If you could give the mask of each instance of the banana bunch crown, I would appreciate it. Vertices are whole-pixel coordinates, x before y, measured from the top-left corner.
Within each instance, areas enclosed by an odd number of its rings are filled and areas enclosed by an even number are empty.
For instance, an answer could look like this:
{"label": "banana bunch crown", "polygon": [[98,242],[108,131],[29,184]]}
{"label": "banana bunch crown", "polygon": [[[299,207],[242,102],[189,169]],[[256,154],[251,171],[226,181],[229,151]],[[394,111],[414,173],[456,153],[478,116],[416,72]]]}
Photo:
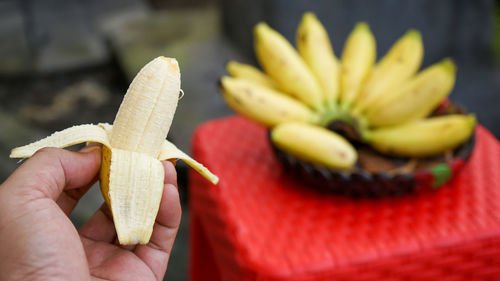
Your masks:
{"label": "banana bunch crown", "polygon": [[397,40],[389,50],[377,61],[376,40],[368,24],[364,22],[357,23],[347,38],[339,58],[335,55],[328,32],[314,13],[305,12],[296,32],[296,48],[282,35],[265,23],[258,23],[253,29],[255,53],[262,71],[253,66],[232,61],[226,66],[230,77],[222,77],[220,89],[228,105],[240,114],[270,128],[272,142],[279,148],[299,158],[333,169],[350,169],[357,163],[357,154],[355,148],[341,136],[325,127],[336,121],[347,121],[356,129],[361,141],[384,154],[408,157],[424,157],[437,155],[455,149],[473,134],[476,121],[474,116],[458,114],[434,118],[433,113],[453,90],[456,76],[456,67],[453,61],[447,58],[420,71],[424,53],[422,35],[418,30],[410,29]]}

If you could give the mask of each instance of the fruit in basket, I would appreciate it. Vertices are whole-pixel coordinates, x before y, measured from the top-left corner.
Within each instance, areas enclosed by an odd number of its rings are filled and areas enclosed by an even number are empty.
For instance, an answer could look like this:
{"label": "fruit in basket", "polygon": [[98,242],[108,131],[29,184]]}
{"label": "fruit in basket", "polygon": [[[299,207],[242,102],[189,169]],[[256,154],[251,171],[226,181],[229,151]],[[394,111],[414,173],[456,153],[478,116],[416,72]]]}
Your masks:
{"label": "fruit in basket", "polygon": [[[229,106],[239,113],[268,127],[271,132],[271,140],[276,147],[303,160],[327,167],[331,170],[342,169],[352,169],[356,163],[356,151],[340,140],[341,136],[327,129],[338,128],[338,123],[348,124],[349,136],[356,136],[355,141],[368,146],[389,158],[394,155],[410,158],[420,158],[442,155],[455,149],[472,136],[476,119],[471,115],[454,115],[439,117],[431,116],[437,107],[449,96],[455,83],[456,67],[452,60],[446,59],[434,64],[419,72],[424,52],[422,37],[417,30],[411,29],[395,42],[388,52],[376,63],[376,40],[367,23],[358,23],[347,38],[339,60],[335,55],[326,30],[313,13],[304,13],[296,34],[297,50],[280,34],[264,23],[257,24],[254,29],[256,57],[265,74],[276,86],[267,86],[248,76],[230,73],[233,78],[223,77],[221,83],[221,90]],[[349,151],[349,161],[341,161],[330,151]],[[252,87],[259,90],[251,91]]]}
{"label": "fruit in basket", "polygon": [[349,142],[339,135],[324,128],[304,123],[283,123],[276,126],[271,133],[271,139],[277,147],[286,151],[295,156],[308,161],[324,165],[330,168],[349,168],[357,161],[357,155],[355,149]]}
{"label": "fruit in basket", "polygon": [[389,155],[418,157],[435,155],[445,151],[451,150],[467,140],[472,133],[476,122],[475,117],[471,115],[464,115],[453,114],[423,119],[390,127],[383,127],[372,131],[365,134],[365,139],[374,147],[378,150]]}
{"label": "fruit in basket", "polygon": [[375,39],[369,27],[366,23],[362,22],[357,24],[347,39],[341,57],[341,63],[340,82],[341,88],[340,101],[343,108],[350,108],[357,98],[361,90],[366,79],[371,71],[376,59],[376,44]]}
{"label": "fruit in basket", "polygon": [[353,112],[356,114],[362,112],[373,103],[378,101],[379,99],[383,99],[387,92],[399,88],[401,84],[416,73],[422,63],[423,55],[423,44],[421,34],[415,30],[409,30],[393,45],[387,53],[375,66],[371,72],[362,90],[357,99]]}
{"label": "fruit in basket", "polygon": [[223,77],[220,84],[220,88],[227,103],[237,112],[248,117],[257,122],[267,126],[273,126],[281,123],[290,122],[295,122],[314,123],[319,120],[319,116],[305,105],[298,101],[274,89],[265,87],[251,81],[237,78],[227,77]]}
{"label": "fruit in basket", "polygon": [[180,88],[180,73],[177,61],[171,58],[159,57],[147,64],[137,75],[132,82],[122,102],[113,124],[84,125],[76,126],[57,132],[46,138],[25,146],[14,148],[11,153],[10,158],[23,158],[30,157],[38,150],[44,147],[65,147],[84,142],[95,142],[103,144],[100,177],[101,190],[104,198],[111,211],[118,238],[120,244],[146,244],[150,239],[163,190],[164,170],[160,160],[180,158],[213,183],[217,184],[218,178],[202,165],[178,149],[166,139],[177,105]]}
{"label": "fruit in basket", "polygon": [[405,84],[397,88],[387,92],[376,102],[372,103],[365,113],[366,117],[374,127],[390,126],[404,123],[424,118],[430,114],[448,95],[451,91],[455,82],[455,76],[456,68],[453,62],[449,58],[444,60],[429,67],[407,80]]}
{"label": "fruit in basket", "polygon": [[319,111],[323,111],[322,91],[316,79],[305,62],[300,56],[293,46],[280,34],[264,23],[258,23],[254,30],[255,38],[255,48],[256,54],[265,72],[277,83],[279,88],[287,94],[295,98],[314,109]]}
{"label": "fruit in basket", "polygon": [[245,79],[259,85],[274,89],[277,89],[277,84],[264,73],[258,69],[253,66],[246,64],[240,63],[235,61],[231,61],[227,63],[226,68],[227,71],[232,77]]}
{"label": "fruit in basket", "polygon": [[340,68],[340,64],[334,53],[326,30],[313,13],[307,12],[304,15],[297,31],[297,37],[296,39],[298,52],[307,64],[316,78],[323,91],[322,100],[324,105],[328,108],[335,108],[335,103],[340,91],[339,78]]}

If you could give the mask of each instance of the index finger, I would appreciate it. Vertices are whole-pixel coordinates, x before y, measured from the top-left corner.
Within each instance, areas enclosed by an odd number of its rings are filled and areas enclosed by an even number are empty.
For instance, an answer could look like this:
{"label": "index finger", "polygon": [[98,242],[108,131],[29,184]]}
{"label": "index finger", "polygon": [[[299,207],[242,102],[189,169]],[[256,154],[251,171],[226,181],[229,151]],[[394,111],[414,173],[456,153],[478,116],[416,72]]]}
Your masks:
{"label": "index finger", "polygon": [[96,146],[84,153],[74,152],[57,148],[42,148],[18,168],[14,172],[1,186],[7,189],[14,194],[31,199],[49,198],[55,201],[63,191],[81,187],[90,183],[95,177],[99,171],[101,159],[99,146]]}

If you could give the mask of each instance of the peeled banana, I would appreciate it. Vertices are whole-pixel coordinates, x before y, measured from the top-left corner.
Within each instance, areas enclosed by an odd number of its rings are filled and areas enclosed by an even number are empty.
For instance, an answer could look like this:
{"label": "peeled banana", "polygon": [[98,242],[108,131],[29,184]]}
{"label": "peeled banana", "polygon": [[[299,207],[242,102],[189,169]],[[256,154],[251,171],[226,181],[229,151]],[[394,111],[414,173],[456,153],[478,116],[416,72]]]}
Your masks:
{"label": "peeled banana", "polygon": [[414,75],[421,65],[423,57],[423,44],[421,34],[415,30],[409,30],[406,34],[399,39],[391,48],[388,52],[374,67],[357,99],[354,110],[355,115],[361,113],[372,104],[376,102],[381,98],[389,91],[401,86],[407,79]]}
{"label": "peeled banana", "polygon": [[374,130],[365,134],[366,140],[379,151],[387,154],[400,156],[415,157],[432,156],[457,147],[470,137],[473,132],[476,121],[474,115],[444,115],[446,116],[434,117],[420,120],[392,127],[382,128]]}
{"label": "peeled banana", "polygon": [[347,169],[352,167],[357,160],[357,153],[353,146],[343,138],[335,133],[324,128],[302,123],[283,123],[274,127],[271,132],[271,138],[274,144],[279,148],[297,157],[313,163],[325,166],[332,169]]}
{"label": "peeled banana", "polygon": [[266,126],[271,127],[284,122],[292,122],[317,123],[319,120],[319,116],[303,104],[284,94],[266,87],[257,84],[250,81],[237,78],[223,77],[221,81],[220,89],[226,102],[232,109],[241,114]]}
{"label": "peeled banana", "polygon": [[396,125],[423,118],[427,116],[438,106],[441,101],[449,95],[454,85],[456,68],[454,63],[450,59],[446,59],[441,62],[433,65],[424,70],[412,78],[399,88],[387,93],[383,98],[366,112],[366,117],[371,125],[376,127]]}
{"label": "peeled banana", "polygon": [[274,89],[278,88],[275,82],[271,79],[264,73],[258,69],[250,65],[241,63],[235,61],[231,61],[227,63],[226,68],[227,71],[232,77],[244,79],[251,81],[262,86]]}
{"label": "peeled banana", "polygon": [[278,85],[281,90],[314,109],[322,111],[324,107],[322,101],[323,94],[320,85],[307,65],[290,43],[279,33],[271,28],[266,23],[258,23],[254,29],[255,45],[255,49],[258,60],[264,70]]}
{"label": "peeled banana", "polygon": [[375,39],[368,25],[363,22],[359,22],[355,27],[347,39],[341,57],[341,72],[340,76],[341,94],[341,101],[342,107],[348,109],[352,106],[361,90],[365,81],[371,70],[376,60],[376,44]]}
{"label": "peeled banana", "polygon": [[202,165],[185,154],[165,139],[169,130],[177,105],[180,88],[180,71],[176,59],[158,57],[142,68],[132,82],[123,100],[113,124],[84,125],[76,126],[57,132],[46,138],[28,145],[12,149],[10,158],[24,158],[32,156],[36,151],[44,147],[65,147],[84,142],[97,142],[103,144],[100,183],[103,196],[112,213],[119,243],[123,245],[140,243],[144,244],[149,243],[163,190],[164,170],[160,160],[179,158],[184,160],[214,184],[218,183],[218,178]]}
{"label": "peeled banana", "polygon": [[339,82],[340,64],[334,54],[332,46],[327,32],[321,23],[313,13],[308,12],[303,15],[302,20],[298,28],[296,37],[297,47],[299,53],[307,64],[317,79],[323,90],[323,103],[329,108],[334,108],[339,94]]}

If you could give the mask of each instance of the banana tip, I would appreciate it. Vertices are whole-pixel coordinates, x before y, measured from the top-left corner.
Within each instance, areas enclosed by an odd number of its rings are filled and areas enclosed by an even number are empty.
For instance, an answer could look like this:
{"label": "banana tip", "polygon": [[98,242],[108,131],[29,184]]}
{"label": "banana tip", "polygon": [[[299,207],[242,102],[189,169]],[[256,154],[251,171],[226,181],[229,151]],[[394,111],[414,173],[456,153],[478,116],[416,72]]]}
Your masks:
{"label": "banana tip", "polygon": [[218,184],[219,182],[219,178],[215,176],[212,180],[211,178],[211,182],[214,186]]}
{"label": "banana tip", "polygon": [[422,37],[420,31],[416,29],[412,28],[413,29],[408,30],[406,34],[408,36],[416,40],[421,40]]}
{"label": "banana tip", "polygon": [[356,23],[354,30],[357,31],[370,31],[370,29],[369,25],[365,22],[360,22]]}
{"label": "banana tip", "polygon": [[256,24],[254,28],[254,34],[256,34],[256,35],[269,29],[271,28],[267,25],[268,24],[264,22],[260,22]]}
{"label": "banana tip", "polygon": [[455,63],[454,62],[451,58],[445,58],[442,62],[441,64],[443,68],[450,72],[456,72],[457,68]]}
{"label": "banana tip", "polygon": [[230,75],[232,71],[232,70],[240,64],[240,63],[237,62],[233,60],[229,60],[225,65],[226,65],[226,70]]}
{"label": "banana tip", "polygon": [[477,124],[477,119],[475,115],[474,114],[470,114],[468,115],[469,119],[468,117],[469,124],[471,128],[475,127]]}
{"label": "banana tip", "polygon": [[170,58],[162,56],[155,58],[155,61],[161,61],[164,63],[166,63],[171,70],[178,72],[180,71],[178,61],[174,58]]}
{"label": "banana tip", "polygon": [[224,85],[228,83],[230,83],[236,79],[229,76],[224,76],[217,81],[217,85],[219,89],[224,89]]}
{"label": "banana tip", "polygon": [[305,21],[316,20],[317,18],[315,14],[316,13],[314,13],[310,11],[306,12],[305,12],[302,17],[303,21]]}

